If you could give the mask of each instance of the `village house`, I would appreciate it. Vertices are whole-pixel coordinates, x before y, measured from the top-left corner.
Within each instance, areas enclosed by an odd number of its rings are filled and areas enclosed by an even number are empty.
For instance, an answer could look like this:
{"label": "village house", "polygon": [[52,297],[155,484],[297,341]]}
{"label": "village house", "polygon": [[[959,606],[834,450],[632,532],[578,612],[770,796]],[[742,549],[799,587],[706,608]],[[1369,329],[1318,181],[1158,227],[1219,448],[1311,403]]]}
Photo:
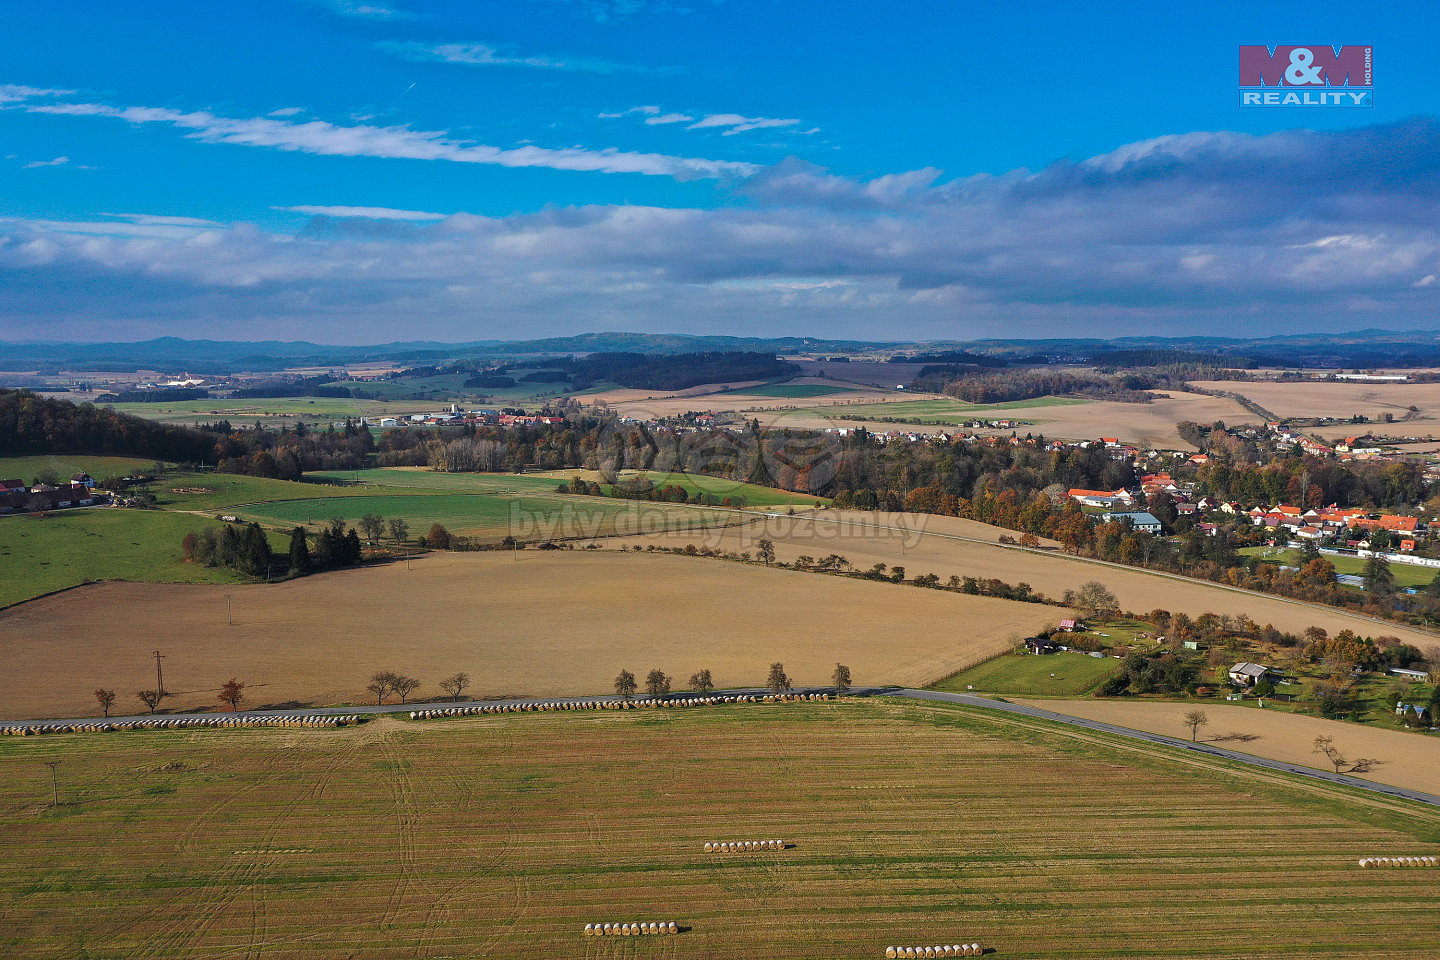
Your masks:
{"label": "village house", "polygon": [[1266,679],[1270,673],[1270,667],[1250,662],[1241,662],[1233,665],[1227,673],[1231,682],[1244,687],[1252,687]]}

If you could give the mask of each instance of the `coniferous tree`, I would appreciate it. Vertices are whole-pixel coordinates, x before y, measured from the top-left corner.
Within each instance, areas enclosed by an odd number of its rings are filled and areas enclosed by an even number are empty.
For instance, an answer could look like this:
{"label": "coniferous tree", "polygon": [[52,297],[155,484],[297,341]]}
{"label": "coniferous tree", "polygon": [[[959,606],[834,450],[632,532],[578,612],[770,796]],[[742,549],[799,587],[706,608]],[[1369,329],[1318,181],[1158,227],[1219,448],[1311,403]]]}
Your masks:
{"label": "coniferous tree", "polygon": [[313,570],[313,563],[304,529],[298,526],[292,529],[289,550],[289,567],[291,574],[298,576],[308,575]]}

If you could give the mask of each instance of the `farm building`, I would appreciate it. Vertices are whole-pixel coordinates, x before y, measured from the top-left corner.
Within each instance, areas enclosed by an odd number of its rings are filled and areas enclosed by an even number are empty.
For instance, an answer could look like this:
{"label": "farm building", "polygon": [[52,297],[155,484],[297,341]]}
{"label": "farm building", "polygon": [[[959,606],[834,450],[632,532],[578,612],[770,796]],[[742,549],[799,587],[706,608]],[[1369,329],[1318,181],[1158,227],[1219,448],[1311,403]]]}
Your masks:
{"label": "farm building", "polygon": [[1043,638],[1033,637],[1025,639],[1025,645],[1028,653],[1038,655],[1048,654],[1056,652],[1057,646],[1049,640]]}
{"label": "farm building", "polygon": [[1132,528],[1138,532],[1151,533],[1161,533],[1162,525],[1160,521],[1150,513],[1143,511],[1125,511],[1123,512],[1108,512],[1102,515],[1105,521],[1117,520],[1122,521],[1129,521]]}

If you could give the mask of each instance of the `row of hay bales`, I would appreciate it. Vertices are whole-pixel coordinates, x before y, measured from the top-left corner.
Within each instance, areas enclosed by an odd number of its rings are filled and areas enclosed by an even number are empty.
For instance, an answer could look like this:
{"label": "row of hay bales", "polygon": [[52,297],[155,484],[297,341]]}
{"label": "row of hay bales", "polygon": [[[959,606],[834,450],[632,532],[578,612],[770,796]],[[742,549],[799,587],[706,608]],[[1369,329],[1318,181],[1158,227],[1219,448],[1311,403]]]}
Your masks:
{"label": "row of hay bales", "polygon": [[667,922],[607,923],[586,924],[584,930],[585,936],[630,936],[675,934],[679,933],[679,927],[674,921]]}
{"label": "row of hay bales", "polygon": [[742,852],[766,850],[781,850],[785,848],[784,840],[748,840],[746,841],[732,841],[706,842],[703,846],[704,851],[708,853],[737,852]]}
{"label": "row of hay bales", "polygon": [[1430,856],[1403,856],[1401,857],[1379,857],[1363,858],[1359,860],[1359,865],[1363,868],[1408,867],[1434,867],[1440,864],[1440,857]]}
{"label": "row of hay bales", "polygon": [[773,702],[786,702],[802,700],[830,700],[831,694],[809,694],[704,696],[700,697],[650,698],[631,700],[572,700],[538,701],[499,705],[484,705],[412,710],[409,715],[411,720],[421,720],[454,717],[533,712],[550,712],[584,710],[614,710],[680,708],[742,703]]}
{"label": "row of hay bales", "polygon": [[239,728],[262,727],[343,727],[361,722],[359,715],[232,715],[209,717],[160,717],[134,720],[96,721],[73,723],[45,723],[0,725],[0,735],[27,736],[57,733],[87,733],[155,729]]}
{"label": "row of hay bales", "polygon": [[947,957],[980,956],[984,953],[980,943],[915,947],[887,946],[885,952],[886,958],[934,958]]}

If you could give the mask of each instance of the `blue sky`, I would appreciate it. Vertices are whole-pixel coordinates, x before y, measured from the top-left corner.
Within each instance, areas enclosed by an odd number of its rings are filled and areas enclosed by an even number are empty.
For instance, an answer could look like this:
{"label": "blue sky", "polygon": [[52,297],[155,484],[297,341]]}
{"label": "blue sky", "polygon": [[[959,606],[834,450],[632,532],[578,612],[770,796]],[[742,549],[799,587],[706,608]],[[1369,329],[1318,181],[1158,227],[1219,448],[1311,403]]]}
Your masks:
{"label": "blue sky", "polygon": [[[1143,4],[810,3],[803,0],[519,0],[507,4],[374,0],[256,0],[250,3],[9,3],[0,49],[0,338],[100,340],[157,336],[369,342],[397,339],[470,340],[617,330],[884,338],[1294,332],[1372,327],[1434,328],[1439,282],[1440,80],[1431,64],[1440,15],[1431,4],[1209,4],[1201,14]],[[1239,108],[1237,46],[1241,44],[1373,44],[1377,69],[1373,110]]]}

